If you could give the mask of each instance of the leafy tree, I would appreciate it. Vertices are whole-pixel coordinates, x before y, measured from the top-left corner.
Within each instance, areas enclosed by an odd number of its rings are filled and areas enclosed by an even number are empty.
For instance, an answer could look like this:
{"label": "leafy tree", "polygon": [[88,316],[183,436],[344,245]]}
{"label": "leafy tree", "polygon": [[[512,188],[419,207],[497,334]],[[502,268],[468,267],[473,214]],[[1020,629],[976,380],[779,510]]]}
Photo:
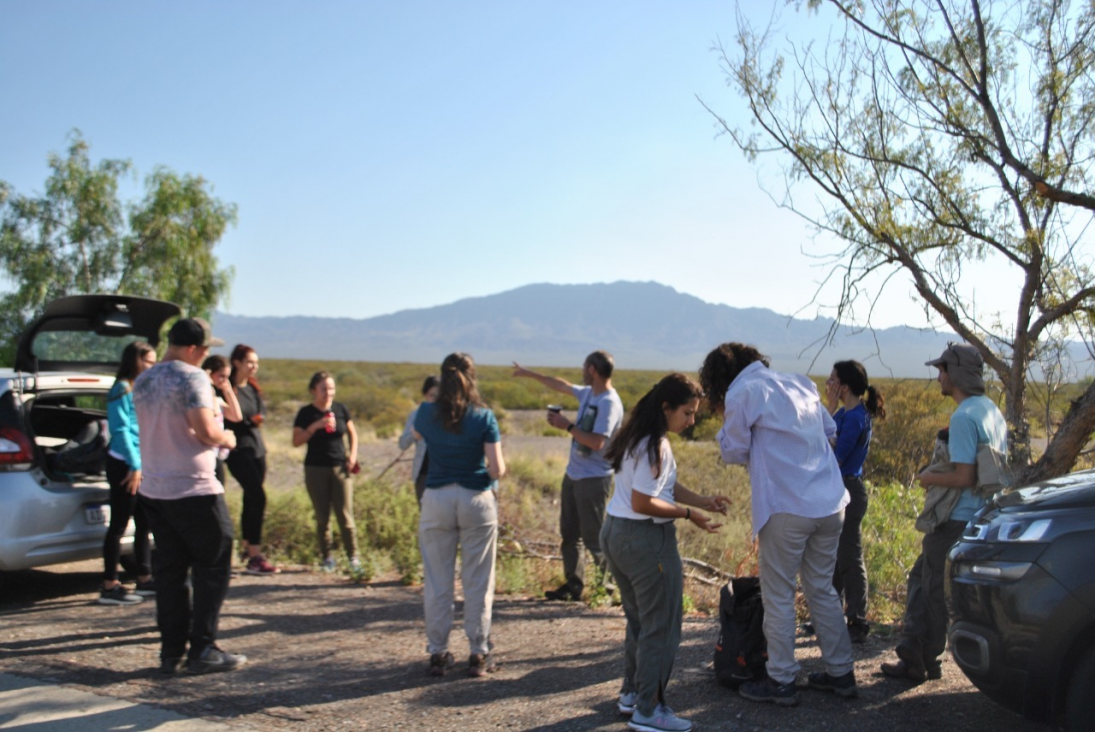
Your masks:
{"label": "leafy tree", "polygon": [[132,174],[132,163],[122,160],[91,161],[88,144],[76,130],[71,135],[67,158],[51,152],[47,161],[51,172],[41,196],[19,195],[0,180],[0,263],[12,286],[0,299],[0,361],[11,363],[18,336],[49,302],[61,296],[102,292],[143,296],[174,301],[190,315],[207,315],[228,292],[232,275],[231,268],[221,268],[212,251],[229,225],[236,222],[236,207],[211,196],[211,186],[203,179],[159,167],[146,177],[144,199],[123,204],[118,198],[119,179]]}
{"label": "leafy tree", "polygon": [[[771,154],[783,165],[783,205],[807,219],[819,233],[834,235],[843,245],[830,261],[830,275],[842,284],[837,319],[851,319],[857,305],[866,307],[868,325],[874,296],[889,283],[910,281],[925,308],[979,350],[1001,383],[1014,442],[1013,454],[1030,480],[1068,472],[1095,427],[1095,385],[1075,402],[1039,462],[1031,467],[1026,392],[1032,366],[1064,339],[1082,337],[1090,344],[1095,288],[1090,256],[1082,247],[1095,207],[1089,176],[1095,148],[1095,2],[1062,0],[988,1],[968,0],[807,0],[804,10],[835,21],[828,36],[800,44],[775,40],[774,23],[759,31],[740,13],[734,54],[717,46],[730,84],[740,90],[753,128],[744,132],[709,110],[750,160]],[[1005,262],[1018,284],[1007,327],[999,313],[981,313],[961,285],[962,274],[985,261]],[[807,204],[792,196],[801,184],[816,196]],[[788,0],[787,5],[804,11],[802,0]]]}

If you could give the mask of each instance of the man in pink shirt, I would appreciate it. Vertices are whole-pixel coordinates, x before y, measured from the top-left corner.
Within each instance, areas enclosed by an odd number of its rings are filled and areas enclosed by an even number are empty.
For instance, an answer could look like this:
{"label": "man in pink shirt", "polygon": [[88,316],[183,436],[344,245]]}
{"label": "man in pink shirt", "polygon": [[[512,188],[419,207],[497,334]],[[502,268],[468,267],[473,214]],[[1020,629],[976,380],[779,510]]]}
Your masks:
{"label": "man in pink shirt", "polygon": [[[161,362],[146,371],[134,382],[133,395],[142,437],[140,448],[143,468],[140,497],[157,545],[153,561],[157,584],[157,622],[161,635],[161,672],[174,674],[187,654],[186,670],[192,674],[234,670],[247,660],[244,656],[226,653],[215,644],[219,614],[229,584],[233,528],[224,498],[224,488],[215,476],[217,449],[235,446],[235,437],[217,422],[211,382],[200,366],[212,346],[224,343],[212,336],[209,324],[198,317],[178,320],[169,331],[167,352]],[[186,584],[189,574],[193,592]]]}

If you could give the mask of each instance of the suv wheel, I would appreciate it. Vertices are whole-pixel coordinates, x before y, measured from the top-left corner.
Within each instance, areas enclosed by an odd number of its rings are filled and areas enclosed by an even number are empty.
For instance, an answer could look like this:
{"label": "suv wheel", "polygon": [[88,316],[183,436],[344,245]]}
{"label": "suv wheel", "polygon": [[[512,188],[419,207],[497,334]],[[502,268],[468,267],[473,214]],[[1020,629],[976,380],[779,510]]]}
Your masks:
{"label": "suv wheel", "polygon": [[1073,671],[1069,684],[1066,702],[1066,728],[1071,731],[1085,730],[1090,729],[1091,722],[1095,715],[1095,698],[1092,694],[1092,689],[1095,689],[1095,648],[1090,648]]}

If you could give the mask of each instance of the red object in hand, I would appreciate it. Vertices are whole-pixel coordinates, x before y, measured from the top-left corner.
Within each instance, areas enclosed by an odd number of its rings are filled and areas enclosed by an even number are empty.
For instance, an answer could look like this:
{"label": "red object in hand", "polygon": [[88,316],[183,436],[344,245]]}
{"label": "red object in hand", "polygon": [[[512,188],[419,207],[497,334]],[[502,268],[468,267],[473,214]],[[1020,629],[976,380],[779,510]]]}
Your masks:
{"label": "red object in hand", "polygon": [[355,475],[360,473],[361,469],[361,467],[359,463],[355,463],[350,469],[350,473]]}
{"label": "red object in hand", "polygon": [[335,432],[336,426],[335,416],[333,411],[328,411],[325,415],[326,422],[325,429],[326,433],[331,433]]}
{"label": "red object in hand", "polygon": [[260,413],[252,416],[251,420],[254,425],[259,427],[263,424],[264,416]]}

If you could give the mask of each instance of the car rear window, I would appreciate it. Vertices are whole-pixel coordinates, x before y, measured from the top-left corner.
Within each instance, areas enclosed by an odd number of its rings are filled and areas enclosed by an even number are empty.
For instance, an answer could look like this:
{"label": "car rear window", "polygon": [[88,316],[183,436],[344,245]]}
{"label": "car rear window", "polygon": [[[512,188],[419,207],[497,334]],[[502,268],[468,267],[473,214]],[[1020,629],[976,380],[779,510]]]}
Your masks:
{"label": "car rear window", "polygon": [[33,340],[32,351],[39,360],[45,362],[86,363],[99,364],[120,362],[121,353],[125,346],[139,338],[133,335],[119,337],[99,335],[93,332],[81,331],[42,331]]}

